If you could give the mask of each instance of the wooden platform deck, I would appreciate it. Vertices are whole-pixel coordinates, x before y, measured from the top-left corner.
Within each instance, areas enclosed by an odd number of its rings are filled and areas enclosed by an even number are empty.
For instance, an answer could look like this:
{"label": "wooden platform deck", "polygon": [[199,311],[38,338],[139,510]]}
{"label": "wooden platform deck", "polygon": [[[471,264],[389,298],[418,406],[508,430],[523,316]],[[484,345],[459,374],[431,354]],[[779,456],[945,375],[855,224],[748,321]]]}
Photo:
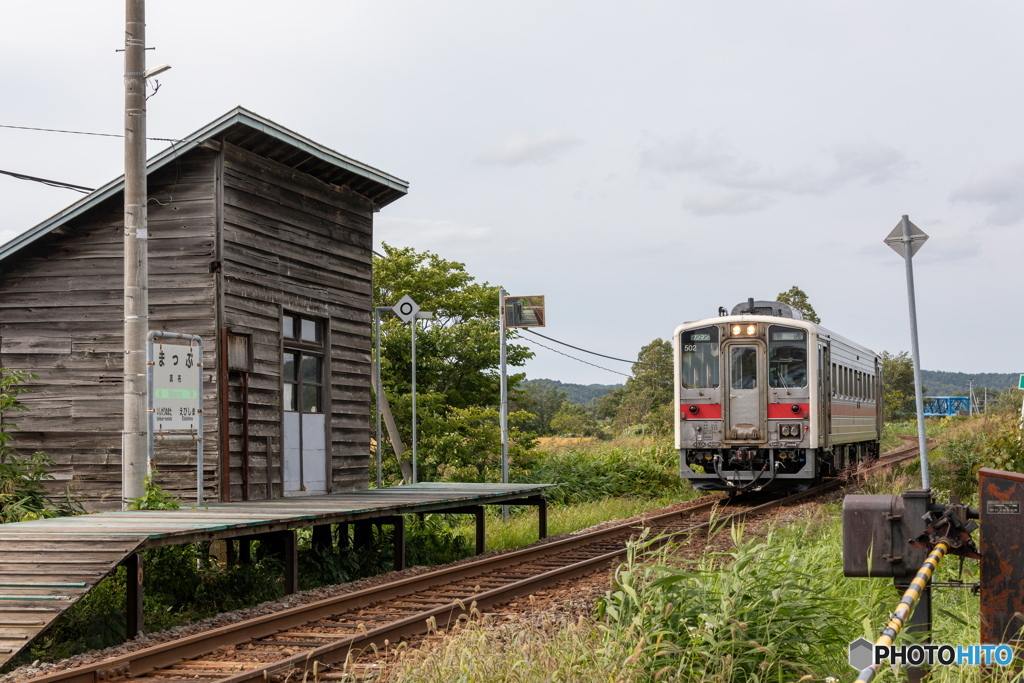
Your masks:
{"label": "wooden platform deck", "polygon": [[[134,566],[140,550],[203,541],[286,533],[299,528],[373,520],[399,524],[404,515],[431,512],[477,512],[485,505],[522,504],[539,506],[541,536],[546,535],[546,512],[542,495],[545,484],[495,484],[421,483],[388,488],[346,492],[330,495],[214,504],[197,508],[100,513],[0,525],[0,666],[10,660],[70,607],[120,564],[127,564],[138,575],[138,594],[129,598],[129,633],[133,632],[131,621],[133,612],[141,616],[141,572]],[[478,515],[478,550],[482,549],[482,515]],[[293,569],[290,583],[294,587],[296,580]],[[294,566],[294,541],[291,562]]]}

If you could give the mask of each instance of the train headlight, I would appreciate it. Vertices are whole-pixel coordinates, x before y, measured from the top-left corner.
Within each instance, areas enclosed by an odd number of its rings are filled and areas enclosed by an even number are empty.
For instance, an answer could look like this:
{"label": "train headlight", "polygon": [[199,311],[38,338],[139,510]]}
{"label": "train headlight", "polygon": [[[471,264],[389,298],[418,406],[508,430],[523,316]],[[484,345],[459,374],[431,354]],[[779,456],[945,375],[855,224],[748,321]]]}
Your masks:
{"label": "train headlight", "polygon": [[790,436],[790,425],[786,424],[785,424],[781,426],[781,432],[782,436],[786,437]]}
{"label": "train headlight", "polygon": [[748,325],[746,328],[746,334],[751,336],[756,334],[757,330],[757,329],[756,325]]}
{"label": "train headlight", "polygon": [[734,335],[738,335],[740,334],[742,330],[742,326],[740,325],[733,325],[731,329],[732,334]]}

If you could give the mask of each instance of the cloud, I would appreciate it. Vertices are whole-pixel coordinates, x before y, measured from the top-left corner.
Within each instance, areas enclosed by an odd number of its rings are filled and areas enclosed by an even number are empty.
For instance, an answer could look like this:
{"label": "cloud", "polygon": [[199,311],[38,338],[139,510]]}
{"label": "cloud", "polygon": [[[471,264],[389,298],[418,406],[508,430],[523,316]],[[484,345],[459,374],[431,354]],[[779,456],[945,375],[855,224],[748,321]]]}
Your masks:
{"label": "cloud", "polygon": [[477,162],[484,165],[512,166],[531,165],[539,166],[549,164],[559,155],[582,144],[581,140],[563,133],[553,132],[531,133],[520,134],[507,139],[477,158]]}
{"label": "cloud", "polygon": [[[841,145],[830,149],[825,169],[803,167],[781,171],[765,167],[755,160],[744,158],[729,142],[718,137],[706,138],[690,130],[673,139],[646,134],[639,151],[639,165],[641,170],[664,176],[689,175],[718,191],[686,201],[687,208],[701,216],[719,213],[746,213],[759,210],[773,204],[780,195],[827,195],[847,186],[881,184],[903,175],[910,166],[904,156],[895,149],[874,143]],[[733,208],[726,205],[729,201],[737,203]]]}
{"label": "cloud", "polygon": [[902,176],[912,166],[902,154],[893,148],[872,143],[858,145],[850,144],[833,147],[832,155],[837,167],[826,179],[824,187],[838,188],[848,184],[860,183],[868,185],[881,184]]}
{"label": "cloud", "polygon": [[966,202],[987,205],[991,210],[987,219],[988,223],[995,226],[1006,226],[1018,223],[1024,216],[1024,164],[992,167],[975,172],[965,185],[951,194],[950,199],[954,202]]}
{"label": "cloud", "polygon": [[698,216],[729,215],[745,214],[759,211],[773,204],[776,200],[766,193],[724,189],[718,189],[702,194],[692,194],[683,201],[684,207],[691,213]]}
{"label": "cloud", "polygon": [[485,226],[475,226],[463,224],[448,220],[391,217],[379,214],[375,219],[374,231],[376,236],[389,242],[402,244],[411,243],[462,241],[470,240],[472,241],[486,239],[492,234],[492,228]]}

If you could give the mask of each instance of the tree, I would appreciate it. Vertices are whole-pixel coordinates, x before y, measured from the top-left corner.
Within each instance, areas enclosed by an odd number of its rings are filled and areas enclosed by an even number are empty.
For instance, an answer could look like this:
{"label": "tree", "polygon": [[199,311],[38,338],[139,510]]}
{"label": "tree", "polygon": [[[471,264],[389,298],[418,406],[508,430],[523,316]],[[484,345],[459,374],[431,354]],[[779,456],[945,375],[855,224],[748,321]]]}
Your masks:
{"label": "tree", "polygon": [[[392,306],[404,295],[410,295],[424,311],[432,311],[433,319],[417,323],[417,402],[419,479],[428,480],[442,475],[464,477],[468,467],[476,467],[478,481],[493,479],[497,466],[495,450],[500,443],[497,411],[500,398],[498,287],[474,279],[462,263],[446,260],[434,253],[382,244],[383,256],[374,256],[373,306]],[[411,326],[394,317],[385,315],[380,330],[382,382],[404,442],[411,440]],[[522,366],[533,354],[527,347],[512,343],[507,346],[507,364],[513,367]],[[529,447],[531,442],[517,433],[509,452]],[[524,374],[510,374],[507,383],[513,393]],[[510,419],[510,425],[518,424],[526,418],[523,414]]]}
{"label": "tree", "polygon": [[912,419],[916,414],[916,404],[913,365],[912,360],[906,351],[894,355],[884,350],[881,355],[882,365],[883,397],[885,420],[901,420]]}
{"label": "tree", "polygon": [[523,424],[523,429],[544,436],[551,434],[551,420],[567,400],[567,392],[559,387],[553,382],[546,380],[531,380],[522,383],[512,399],[512,404],[515,409],[526,411],[533,416]]}
{"label": "tree", "polygon": [[785,292],[779,293],[776,297],[776,301],[788,304],[801,313],[804,319],[814,323],[821,323],[820,319],[809,301],[806,293],[795,285]]}
{"label": "tree", "polygon": [[558,435],[565,436],[587,437],[597,435],[600,431],[600,427],[594,414],[581,405],[565,401],[550,422],[552,431]]}
{"label": "tree", "polygon": [[[618,429],[641,425],[656,434],[664,433],[665,414],[671,416],[671,412],[663,409],[674,400],[673,379],[673,352],[671,342],[658,338],[643,347],[638,354],[637,361],[632,367],[633,374],[622,387],[615,389],[600,400],[597,409],[599,415],[613,415]],[[672,426],[670,416],[667,425]]]}

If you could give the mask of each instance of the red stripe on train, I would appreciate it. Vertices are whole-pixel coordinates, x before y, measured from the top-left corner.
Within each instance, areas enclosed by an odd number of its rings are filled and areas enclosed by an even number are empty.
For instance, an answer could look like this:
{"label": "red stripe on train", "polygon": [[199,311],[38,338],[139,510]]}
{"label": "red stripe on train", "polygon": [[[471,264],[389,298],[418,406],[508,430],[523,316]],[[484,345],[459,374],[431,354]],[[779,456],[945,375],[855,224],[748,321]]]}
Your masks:
{"label": "red stripe on train", "polygon": [[[767,415],[768,419],[783,419],[804,418],[809,417],[810,403],[769,403],[767,407]],[[797,407],[797,411],[793,411],[793,406]]]}
{"label": "red stripe on train", "polygon": [[722,406],[718,404],[687,404],[683,403],[680,407],[681,416],[685,419],[692,420],[722,420]]}

